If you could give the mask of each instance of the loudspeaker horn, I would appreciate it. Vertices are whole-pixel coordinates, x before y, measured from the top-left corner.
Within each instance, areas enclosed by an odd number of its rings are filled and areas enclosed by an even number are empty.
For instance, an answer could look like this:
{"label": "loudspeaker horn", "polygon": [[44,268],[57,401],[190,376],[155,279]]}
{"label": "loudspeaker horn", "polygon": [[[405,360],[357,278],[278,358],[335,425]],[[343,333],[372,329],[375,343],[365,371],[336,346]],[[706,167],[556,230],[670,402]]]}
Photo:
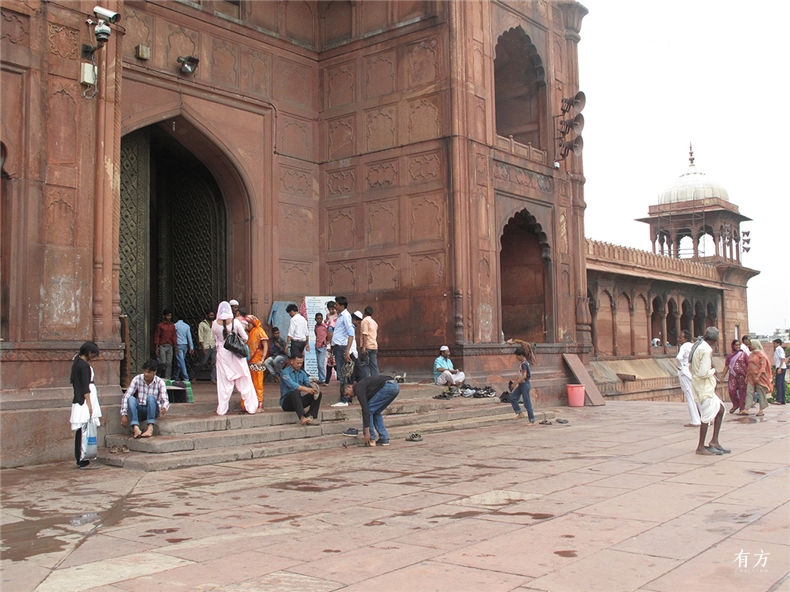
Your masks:
{"label": "loudspeaker horn", "polygon": [[566,98],[568,97],[562,99],[562,105],[561,109],[563,114],[567,113],[572,107],[579,114],[584,108],[586,104],[586,95],[582,91],[578,91],[574,97]]}
{"label": "loudspeaker horn", "polygon": [[583,140],[581,136],[577,136],[574,140],[561,143],[560,148],[560,152],[563,159],[566,158],[569,153],[572,152],[576,155],[580,155],[583,149]]}
{"label": "loudspeaker horn", "polygon": [[584,119],[583,115],[579,113],[573,119],[565,120],[560,120],[560,125],[562,134],[564,135],[572,131],[577,134],[580,134],[584,127]]}

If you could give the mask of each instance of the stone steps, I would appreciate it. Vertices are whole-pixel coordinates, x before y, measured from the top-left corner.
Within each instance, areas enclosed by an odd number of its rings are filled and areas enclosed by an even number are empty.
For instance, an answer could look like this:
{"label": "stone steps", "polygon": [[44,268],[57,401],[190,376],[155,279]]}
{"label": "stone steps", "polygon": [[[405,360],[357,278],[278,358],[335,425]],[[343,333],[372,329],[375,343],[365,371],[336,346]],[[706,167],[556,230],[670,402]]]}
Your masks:
{"label": "stone steps", "polygon": [[[320,413],[320,424],[313,426],[297,425],[295,413],[270,410],[252,415],[232,411],[221,417],[211,413],[195,413],[196,409],[204,410],[215,403],[211,399],[211,393],[207,391],[192,404],[174,404],[166,417],[158,423],[156,437],[135,440],[126,434],[106,435],[105,440],[106,448],[100,448],[99,459],[105,464],[147,471],[157,471],[309,451],[338,446],[362,445],[362,437],[350,438],[341,435],[349,427],[362,428],[359,404],[344,408],[325,407]],[[442,390],[432,385],[415,385],[402,387],[402,393],[385,412],[385,421],[394,444],[415,445],[403,440],[412,432],[428,433],[473,428],[505,421],[514,421],[511,406],[499,402],[498,397],[481,399],[458,397],[450,399],[433,399]],[[131,452],[110,453],[110,447],[115,446],[120,450],[125,444]]]}

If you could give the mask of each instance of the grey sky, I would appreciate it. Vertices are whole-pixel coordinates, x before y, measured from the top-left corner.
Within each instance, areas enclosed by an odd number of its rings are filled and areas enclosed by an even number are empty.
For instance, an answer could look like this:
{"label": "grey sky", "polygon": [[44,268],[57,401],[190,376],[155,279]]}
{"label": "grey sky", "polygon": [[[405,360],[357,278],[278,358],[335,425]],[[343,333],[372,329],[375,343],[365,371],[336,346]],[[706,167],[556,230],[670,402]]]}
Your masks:
{"label": "grey sky", "polygon": [[651,2],[631,0],[581,0],[590,11],[583,21],[579,49],[581,90],[586,93],[584,148],[586,235],[590,238],[651,251],[648,225],[633,220],[647,215],[649,205],[688,168],[688,144],[693,142],[696,168],[724,186],[741,213],[753,219],[741,227],[751,231],[751,251],[742,257],[743,264],[762,273],[748,282],[749,331],[769,334],[779,327],[790,327],[790,236],[789,163],[790,117],[787,113],[788,59],[786,29],[790,20],[790,2],[779,0],[754,0],[750,3],[727,0],[664,0]]}

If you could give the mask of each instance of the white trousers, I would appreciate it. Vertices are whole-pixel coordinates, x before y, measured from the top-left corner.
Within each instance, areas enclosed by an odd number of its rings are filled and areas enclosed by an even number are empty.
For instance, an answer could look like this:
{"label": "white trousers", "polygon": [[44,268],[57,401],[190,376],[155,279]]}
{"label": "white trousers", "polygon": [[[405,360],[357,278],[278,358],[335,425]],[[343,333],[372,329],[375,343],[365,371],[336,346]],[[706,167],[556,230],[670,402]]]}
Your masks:
{"label": "white trousers", "polygon": [[462,383],[465,379],[465,374],[461,371],[454,374],[450,373],[449,370],[445,370],[437,377],[436,384],[439,385],[445,385],[449,384],[452,385],[456,383]]}
{"label": "white trousers", "polygon": [[234,388],[238,389],[244,402],[245,410],[250,414],[255,414],[258,406],[257,395],[250,376],[241,376],[234,381],[218,379],[217,384],[218,403],[217,412],[218,415],[224,415],[228,413],[229,404]]}
{"label": "white trousers", "polygon": [[690,423],[696,426],[701,424],[700,414],[692,393],[691,379],[684,374],[680,373],[678,375],[681,389],[685,397],[688,406],[690,417]]}

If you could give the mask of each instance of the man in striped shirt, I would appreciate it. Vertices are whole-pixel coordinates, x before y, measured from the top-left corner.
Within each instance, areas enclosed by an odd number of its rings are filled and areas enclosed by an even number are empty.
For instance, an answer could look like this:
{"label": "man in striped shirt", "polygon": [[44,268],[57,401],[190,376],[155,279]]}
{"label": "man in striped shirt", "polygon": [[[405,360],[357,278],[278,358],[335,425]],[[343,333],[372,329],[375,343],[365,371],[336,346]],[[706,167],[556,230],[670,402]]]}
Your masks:
{"label": "man in striped shirt", "polygon": [[[143,373],[135,376],[123,397],[121,408],[121,423],[124,428],[132,425],[133,438],[148,437],[153,436],[154,425],[158,416],[165,415],[169,407],[169,403],[165,381],[156,375],[158,365],[156,360],[150,359],[143,366]],[[147,427],[145,432],[141,432],[140,425],[141,420],[147,421]]]}

